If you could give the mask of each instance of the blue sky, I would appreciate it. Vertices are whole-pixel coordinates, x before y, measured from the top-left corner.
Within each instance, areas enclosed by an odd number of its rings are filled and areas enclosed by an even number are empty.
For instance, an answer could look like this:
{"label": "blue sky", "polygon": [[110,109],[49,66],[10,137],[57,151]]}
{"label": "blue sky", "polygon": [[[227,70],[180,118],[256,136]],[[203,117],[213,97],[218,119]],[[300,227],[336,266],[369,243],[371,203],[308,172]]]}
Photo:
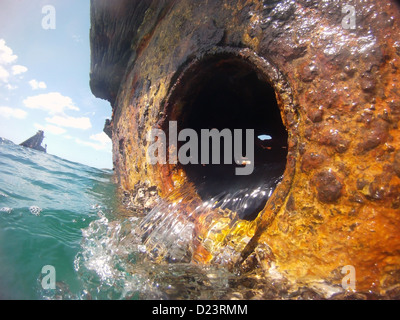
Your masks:
{"label": "blue sky", "polygon": [[[111,107],[108,102],[94,97],[89,88],[90,54],[89,32],[90,28],[90,0],[0,0],[0,136],[19,144],[33,135],[40,129],[45,131],[45,139],[43,144],[47,144],[48,153],[73,161],[99,168],[112,168],[111,140],[102,132],[106,118],[111,118]],[[55,16],[46,10],[42,13],[43,8],[49,5],[55,9]],[[47,29],[42,26],[49,26],[55,21],[55,29]]]}

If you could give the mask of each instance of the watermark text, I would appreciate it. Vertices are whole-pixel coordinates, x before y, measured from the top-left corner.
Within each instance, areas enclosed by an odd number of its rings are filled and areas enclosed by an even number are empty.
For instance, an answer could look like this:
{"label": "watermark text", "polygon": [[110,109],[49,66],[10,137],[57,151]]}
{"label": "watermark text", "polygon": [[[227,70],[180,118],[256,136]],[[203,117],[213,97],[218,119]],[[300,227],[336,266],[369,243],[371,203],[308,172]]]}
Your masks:
{"label": "watermark text", "polygon": [[[153,165],[160,164],[162,165],[169,164],[175,165],[179,163],[183,165],[194,164],[208,165],[233,164],[233,159],[238,167],[235,170],[236,175],[251,175],[254,170],[254,129],[248,129],[245,130],[239,129],[230,130],[230,129],[219,130],[215,129],[202,129],[200,135],[194,129],[184,129],[178,133],[177,122],[172,120],[169,124],[169,136],[167,145],[167,135],[162,129],[153,129],[148,133],[147,140],[150,144],[147,153],[148,162]],[[178,142],[186,142],[178,149]],[[221,149],[223,149],[223,157],[221,154]],[[243,133],[245,133],[245,139],[243,139]]]}

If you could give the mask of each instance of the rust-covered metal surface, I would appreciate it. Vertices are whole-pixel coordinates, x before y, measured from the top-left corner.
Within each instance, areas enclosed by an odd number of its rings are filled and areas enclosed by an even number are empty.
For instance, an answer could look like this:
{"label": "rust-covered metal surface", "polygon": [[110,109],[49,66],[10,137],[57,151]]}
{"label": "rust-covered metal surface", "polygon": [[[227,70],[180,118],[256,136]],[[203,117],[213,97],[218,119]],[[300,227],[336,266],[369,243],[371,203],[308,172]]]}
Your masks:
{"label": "rust-covered metal surface", "polygon": [[[232,213],[210,212],[192,218],[195,225],[191,261],[195,263],[225,263],[231,268],[277,275],[293,282],[313,284],[324,282],[340,286],[344,276],[341,272],[343,266],[355,266],[358,291],[383,295],[398,294],[400,281],[400,115],[400,7],[394,1],[349,1],[356,13],[356,29],[344,28],[343,1],[284,0],[280,1],[223,0],[195,1],[188,0],[120,1],[92,0],[92,27],[91,32],[92,54],[91,87],[96,96],[108,99],[113,105],[112,131],[114,163],[118,182],[126,194],[147,186],[157,190],[160,197],[180,202],[180,190],[185,190],[187,205],[181,212],[182,216],[202,203],[181,165],[150,165],[145,154],[149,145],[145,135],[153,128],[162,128],[166,121],[179,117],[180,106],[185,103],[178,98],[190,76],[196,78],[195,68],[210,59],[244,61],[266,78],[275,91],[283,122],[288,133],[288,153],[284,178],[254,221],[236,220],[232,224]],[[231,259],[221,259],[222,251],[231,250]],[[152,207],[151,196],[144,206]],[[188,202],[187,192],[193,195]]]}

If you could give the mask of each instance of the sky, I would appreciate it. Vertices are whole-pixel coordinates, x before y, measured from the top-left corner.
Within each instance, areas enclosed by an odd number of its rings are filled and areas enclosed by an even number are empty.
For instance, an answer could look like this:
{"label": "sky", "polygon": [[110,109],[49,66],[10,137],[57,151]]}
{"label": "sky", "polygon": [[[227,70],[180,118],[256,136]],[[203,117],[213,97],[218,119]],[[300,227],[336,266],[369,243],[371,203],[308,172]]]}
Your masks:
{"label": "sky", "polygon": [[90,42],[89,38],[90,22],[90,0],[0,0],[0,136],[19,144],[31,137],[39,130],[46,132],[43,144],[47,144],[47,152],[65,159],[98,168],[112,169],[112,142],[103,132],[105,120],[111,117],[111,107],[109,102],[94,97],[89,88],[90,58]]}

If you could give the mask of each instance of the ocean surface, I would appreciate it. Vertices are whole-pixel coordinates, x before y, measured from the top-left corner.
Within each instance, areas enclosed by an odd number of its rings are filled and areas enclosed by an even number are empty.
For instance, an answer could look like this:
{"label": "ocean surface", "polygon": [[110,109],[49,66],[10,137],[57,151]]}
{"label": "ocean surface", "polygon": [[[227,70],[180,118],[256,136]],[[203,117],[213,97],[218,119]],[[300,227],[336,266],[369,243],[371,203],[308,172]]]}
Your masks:
{"label": "ocean surface", "polygon": [[[251,205],[255,198],[272,192],[272,187],[268,185],[258,187],[252,191],[244,190],[240,197],[236,194],[224,196],[218,200],[205,201],[192,212],[185,212],[185,206],[190,200],[190,191],[178,201],[159,200],[150,212],[134,212],[123,204],[113,183],[111,170],[101,170],[75,163],[50,155],[16,145],[10,141],[0,138],[0,299],[37,300],[115,300],[119,299],[142,300],[166,300],[287,299],[313,299],[330,297],[341,292],[341,288],[320,284],[317,290],[304,286],[290,286],[280,277],[269,278],[264,275],[232,273],[222,266],[201,266],[190,263],[190,256],[194,225],[189,216],[199,214],[207,221],[211,206],[223,213],[227,201],[239,202],[241,208]],[[231,259],[234,253],[223,247],[217,259]],[[237,218],[229,218],[232,224],[237,223]]]}
{"label": "ocean surface", "polygon": [[[74,263],[78,254],[82,251],[83,230],[89,227],[90,223],[113,212],[115,203],[115,187],[111,180],[112,171],[101,170],[70,162],[54,156],[19,146],[5,139],[0,138],[0,299],[37,299],[58,298],[81,298],[85,291],[86,280]],[[57,290],[44,290],[41,281],[48,273],[42,273],[43,266],[54,266],[57,284]]]}
{"label": "ocean surface", "polygon": [[[140,240],[132,236],[132,231],[140,225],[141,219],[131,215],[119,206],[116,186],[112,183],[112,170],[101,170],[75,163],[50,155],[16,145],[10,141],[0,138],[0,299],[27,299],[31,300],[56,299],[71,300],[109,299],[217,299],[227,294],[230,279],[235,276],[223,268],[194,266],[188,263],[161,264],[149,262],[142,258],[147,248]],[[149,237],[153,242],[156,237],[161,244],[169,237],[171,254],[176,263],[182,254],[174,243],[178,237],[180,242],[184,241],[182,229],[191,230],[192,225],[188,224],[179,229],[176,223],[171,223],[169,206],[161,203],[149,217],[166,222],[157,228]],[[165,234],[166,238],[159,238],[159,234]],[[49,287],[52,281],[56,283],[54,287]],[[166,216],[160,218],[160,211]],[[51,275],[49,267],[54,271]]]}

